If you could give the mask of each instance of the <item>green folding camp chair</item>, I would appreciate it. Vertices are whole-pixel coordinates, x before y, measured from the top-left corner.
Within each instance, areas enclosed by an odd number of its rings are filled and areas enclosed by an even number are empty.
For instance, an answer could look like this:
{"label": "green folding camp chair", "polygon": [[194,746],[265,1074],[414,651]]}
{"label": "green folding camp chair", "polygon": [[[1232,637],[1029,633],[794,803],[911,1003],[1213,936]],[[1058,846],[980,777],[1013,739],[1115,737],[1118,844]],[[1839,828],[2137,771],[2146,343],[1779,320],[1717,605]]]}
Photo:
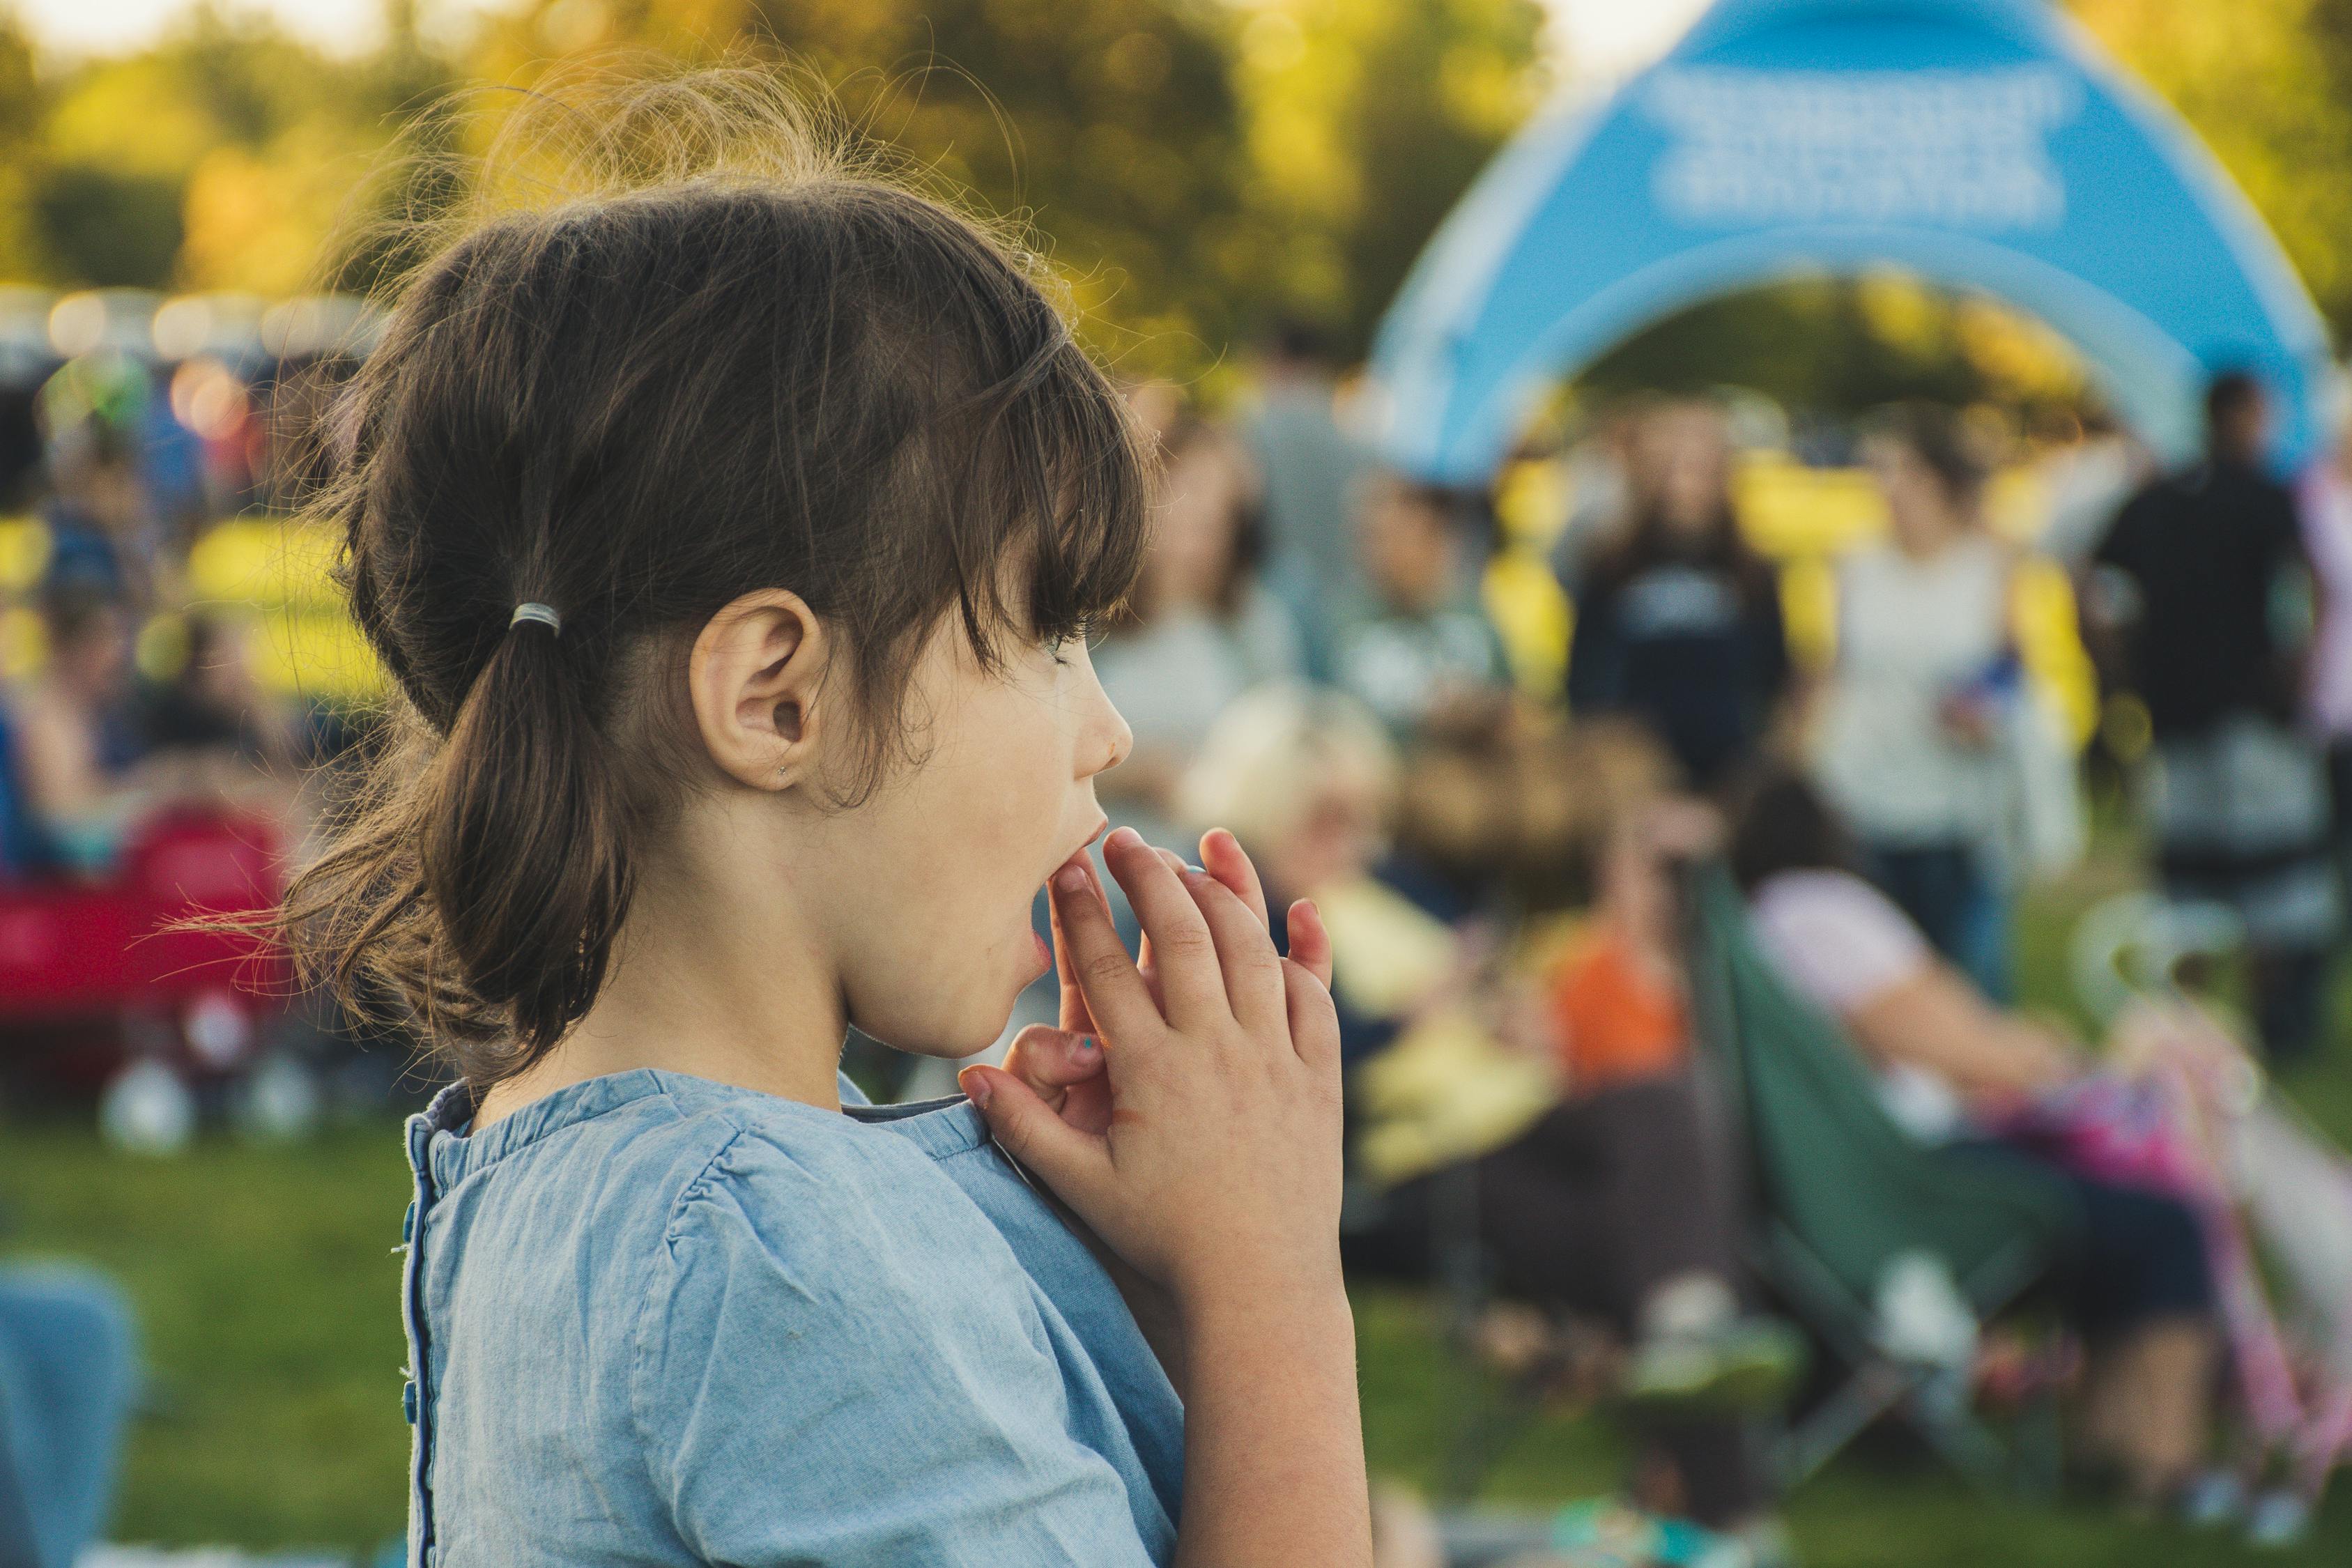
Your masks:
{"label": "green folding camp chair", "polygon": [[1864,1060],[1838,1024],[1795,992],[1752,941],[1745,904],[1726,868],[1717,862],[1695,868],[1687,882],[1694,1026],[1720,1078],[1760,1211],[1758,1265],[1852,1374],[1784,1434],[1781,1468],[1789,1485],[1807,1479],[1873,1420],[1896,1413],[1971,1480],[2032,1486],[2054,1481],[2055,1443],[2050,1430],[2004,1442],[1971,1411],[1964,1373],[1905,1361],[1881,1348],[1876,1304],[1890,1265],[1923,1253],[1938,1259],[1979,1323],[2010,1307],[2039,1279],[2080,1226],[2070,1194],[2054,1177],[1976,1152],[1921,1145],[1887,1118]]}

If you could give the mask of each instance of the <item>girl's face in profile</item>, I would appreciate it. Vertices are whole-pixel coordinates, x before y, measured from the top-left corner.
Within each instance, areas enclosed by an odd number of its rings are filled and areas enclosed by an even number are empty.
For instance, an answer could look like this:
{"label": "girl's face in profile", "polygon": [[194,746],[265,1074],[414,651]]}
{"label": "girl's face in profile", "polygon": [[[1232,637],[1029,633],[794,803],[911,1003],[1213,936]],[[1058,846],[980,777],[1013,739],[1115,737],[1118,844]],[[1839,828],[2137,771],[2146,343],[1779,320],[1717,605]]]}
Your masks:
{"label": "girl's face in profile", "polygon": [[1094,777],[1128,755],[1132,735],[1099,685],[1082,638],[1050,645],[1005,637],[1002,668],[983,669],[952,615],[927,643],[908,696],[913,761],[901,766],[866,805],[841,814],[824,838],[828,901],[840,910],[841,968],[851,1022],[898,1048],[941,1057],[969,1056],[996,1040],[1022,988],[1051,968],[1051,955],[1032,930],[1032,900],[1055,869],[1099,836],[1107,823],[1095,796]]}

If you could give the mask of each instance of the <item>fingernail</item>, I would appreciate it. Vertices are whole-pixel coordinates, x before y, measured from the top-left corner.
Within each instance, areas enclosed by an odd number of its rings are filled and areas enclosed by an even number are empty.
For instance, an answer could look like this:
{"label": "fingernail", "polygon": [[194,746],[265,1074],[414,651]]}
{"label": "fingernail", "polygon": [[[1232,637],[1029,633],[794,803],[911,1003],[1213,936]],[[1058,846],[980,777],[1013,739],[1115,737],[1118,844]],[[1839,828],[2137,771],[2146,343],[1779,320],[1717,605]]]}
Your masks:
{"label": "fingernail", "polygon": [[1056,887],[1066,892],[1076,892],[1084,889],[1087,883],[1085,872],[1076,866],[1066,866],[1056,872],[1054,880]]}
{"label": "fingernail", "polygon": [[1114,846],[1124,848],[1141,844],[1140,835],[1131,827],[1123,826],[1113,830],[1105,841],[1107,848]]}
{"label": "fingernail", "polygon": [[1081,1057],[1090,1055],[1099,1047],[1093,1037],[1083,1036],[1077,1038],[1074,1053]]}
{"label": "fingernail", "polygon": [[969,1076],[962,1081],[968,1096],[974,1105],[984,1110],[988,1103],[992,1091],[989,1078],[985,1073],[976,1073]]}

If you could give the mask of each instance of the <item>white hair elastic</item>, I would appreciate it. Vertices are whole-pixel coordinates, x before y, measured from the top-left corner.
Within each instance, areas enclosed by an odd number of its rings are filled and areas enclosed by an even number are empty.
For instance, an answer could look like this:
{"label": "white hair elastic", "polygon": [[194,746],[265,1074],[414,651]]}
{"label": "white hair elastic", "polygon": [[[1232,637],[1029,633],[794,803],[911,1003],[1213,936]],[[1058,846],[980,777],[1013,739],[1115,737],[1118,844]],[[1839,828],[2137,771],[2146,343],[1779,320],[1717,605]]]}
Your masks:
{"label": "white hair elastic", "polygon": [[560,635],[562,622],[559,613],[548,605],[533,602],[523,602],[515,607],[509,621],[509,627],[527,621],[543,625]]}

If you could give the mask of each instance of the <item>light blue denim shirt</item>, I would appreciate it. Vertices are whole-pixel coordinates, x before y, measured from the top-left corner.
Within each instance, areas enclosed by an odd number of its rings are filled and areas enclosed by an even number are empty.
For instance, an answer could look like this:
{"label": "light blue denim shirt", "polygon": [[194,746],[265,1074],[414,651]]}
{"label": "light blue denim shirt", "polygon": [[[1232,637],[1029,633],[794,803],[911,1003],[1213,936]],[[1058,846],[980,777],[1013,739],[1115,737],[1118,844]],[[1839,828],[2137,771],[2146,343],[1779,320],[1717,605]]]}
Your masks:
{"label": "light blue denim shirt", "polygon": [[471,1100],[462,1088],[446,1091],[406,1131],[415,1185],[404,1281],[413,1444],[409,1552],[414,1568],[531,1568],[542,1564],[1066,1564],[1117,1568],[1171,1561],[1181,1483],[1182,1411],[1168,1381],[1101,1266],[992,1144],[978,1114],[961,1098],[908,1107],[866,1107],[844,1079],[845,1114],[667,1071],[635,1070],[569,1086],[471,1135]]}

